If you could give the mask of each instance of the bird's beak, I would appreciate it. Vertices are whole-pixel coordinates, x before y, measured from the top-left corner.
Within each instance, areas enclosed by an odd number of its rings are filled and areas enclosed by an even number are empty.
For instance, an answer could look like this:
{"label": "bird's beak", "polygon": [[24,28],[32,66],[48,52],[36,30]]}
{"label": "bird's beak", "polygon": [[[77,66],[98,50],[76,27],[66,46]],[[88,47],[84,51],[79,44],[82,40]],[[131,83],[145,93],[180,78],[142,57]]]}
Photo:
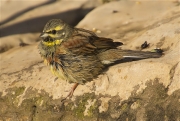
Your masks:
{"label": "bird's beak", "polygon": [[41,33],[40,37],[43,38],[49,37],[48,36],[48,34],[46,33]]}

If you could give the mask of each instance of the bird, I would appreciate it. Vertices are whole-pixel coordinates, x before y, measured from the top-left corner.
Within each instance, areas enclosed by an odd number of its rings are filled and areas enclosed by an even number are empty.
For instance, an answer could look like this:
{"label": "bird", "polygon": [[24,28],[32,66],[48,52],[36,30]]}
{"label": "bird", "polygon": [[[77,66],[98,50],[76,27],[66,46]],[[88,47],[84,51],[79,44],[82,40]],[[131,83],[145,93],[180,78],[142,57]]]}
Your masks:
{"label": "bird", "polygon": [[62,79],[74,84],[67,96],[64,98],[71,97],[73,93],[79,84],[84,84],[87,82],[91,81],[95,78],[102,74],[105,69],[112,64],[116,63],[117,61],[122,60],[128,58],[137,59],[158,58],[162,56],[162,53],[146,51],[124,50],[117,48],[124,44],[121,42],[116,42],[112,39],[98,36],[93,32],[85,29],[79,28],[74,27],[66,23],[60,19],[52,19],[47,22],[40,36],[41,40],[38,46],[39,52],[44,61],[44,63],[50,67],[50,69],[55,76]]}

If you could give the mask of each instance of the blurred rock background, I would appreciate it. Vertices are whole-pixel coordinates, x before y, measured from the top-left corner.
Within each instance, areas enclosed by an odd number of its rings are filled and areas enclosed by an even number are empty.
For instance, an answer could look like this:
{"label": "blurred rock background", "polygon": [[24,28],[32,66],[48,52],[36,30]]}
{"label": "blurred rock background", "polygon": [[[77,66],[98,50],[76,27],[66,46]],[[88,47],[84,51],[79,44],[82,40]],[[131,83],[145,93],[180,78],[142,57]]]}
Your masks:
{"label": "blurred rock background", "polygon": [[[0,121],[43,121],[83,121],[130,121],[176,121],[180,120],[180,28],[180,1],[145,1],[115,0],[44,0],[40,1],[14,0],[4,0],[0,2],[0,108]],[[96,32],[97,36],[109,37],[116,41],[120,41],[124,43],[122,49],[140,50],[140,45],[146,41],[150,43],[149,47],[141,51],[150,51],[155,48],[160,48],[164,50],[164,55],[160,58],[143,60],[117,64],[111,67],[103,74],[96,79],[83,85],[78,86],[72,98],[61,103],[62,98],[66,96],[72,85],[61,79],[57,79],[43,63],[38,51],[37,46],[40,40],[39,35],[47,21],[54,18],[59,18],[74,26],[87,29]]]}

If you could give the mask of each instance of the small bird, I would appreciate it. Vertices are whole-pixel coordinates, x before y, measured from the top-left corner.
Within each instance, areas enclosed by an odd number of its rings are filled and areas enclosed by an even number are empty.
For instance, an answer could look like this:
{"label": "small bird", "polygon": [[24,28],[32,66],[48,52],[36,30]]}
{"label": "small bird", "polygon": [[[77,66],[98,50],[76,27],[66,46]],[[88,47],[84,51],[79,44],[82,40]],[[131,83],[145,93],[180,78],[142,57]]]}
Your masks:
{"label": "small bird", "polygon": [[114,63],[120,60],[127,58],[143,59],[150,58],[159,58],[163,53],[149,52],[138,51],[128,50],[122,50],[117,47],[124,44],[120,42],[115,42],[109,38],[99,37],[93,32],[80,28],[76,28],[71,26],[59,19],[53,19],[48,21],[43,30],[40,36],[42,39],[39,44],[38,47],[40,54],[44,60],[45,63],[50,66],[50,68],[53,74],[62,79],[66,80],[70,83],[75,83],[71,90],[66,98],[72,96],[74,91],[79,84],[83,84],[92,80],[102,73],[105,69],[105,68]]}

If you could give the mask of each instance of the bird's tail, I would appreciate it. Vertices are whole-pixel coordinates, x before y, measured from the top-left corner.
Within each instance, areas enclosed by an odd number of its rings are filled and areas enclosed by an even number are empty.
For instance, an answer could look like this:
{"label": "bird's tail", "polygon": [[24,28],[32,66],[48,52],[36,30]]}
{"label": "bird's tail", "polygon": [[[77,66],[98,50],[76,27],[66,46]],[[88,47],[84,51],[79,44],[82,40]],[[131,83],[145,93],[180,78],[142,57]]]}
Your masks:
{"label": "bird's tail", "polygon": [[125,50],[118,50],[118,53],[123,55],[123,58],[137,58],[141,59],[152,58],[158,58],[162,56],[162,53],[155,52],[143,51],[139,51]]}
{"label": "bird's tail", "polygon": [[112,50],[108,50],[99,54],[98,56],[102,62],[102,63],[106,64],[110,64],[123,59],[133,59],[137,60],[141,59],[154,58],[158,58],[162,56],[162,53],[155,52],[143,51],[126,50],[117,49],[110,49]]}

